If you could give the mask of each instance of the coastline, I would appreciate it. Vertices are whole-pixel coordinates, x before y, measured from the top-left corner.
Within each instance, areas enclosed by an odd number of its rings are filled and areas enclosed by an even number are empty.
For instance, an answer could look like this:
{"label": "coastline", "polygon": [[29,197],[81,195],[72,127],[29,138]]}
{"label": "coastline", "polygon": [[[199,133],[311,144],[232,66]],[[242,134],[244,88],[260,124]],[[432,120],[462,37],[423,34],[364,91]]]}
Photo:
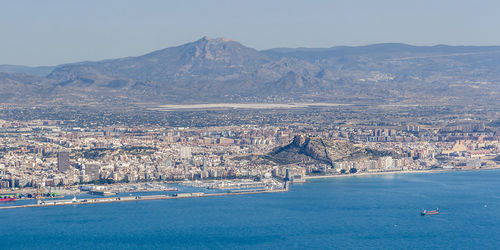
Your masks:
{"label": "coastline", "polygon": [[[43,203],[44,204],[30,204],[6,206],[0,206],[0,210],[8,209],[23,208],[45,207],[58,206],[79,205],[108,203],[137,201],[158,200],[173,199],[196,198],[206,197],[225,196],[242,195],[270,193],[289,192],[289,185],[286,185],[286,189],[274,190],[256,191],[233,193],[213,193],[209,194],[201,193],[185,193],[178,196],[160,195],[152,195],[133,197],[119,197],[97,198],[78,199],[74,201],[72,200],[55,200]],[[354,177],[367,177],[381,175],[406,174],[421,173],[447,173],[452,172],[473,171],[496,170],[500,169],[500,165],[493,167],[474,169],[434,169],[414,170],[396,171],[374,172],[371,173],[367,172],[352,174],[326,175],[318,176],[307,176],[303,178],[304,182],[297,182],[300,183],[304,183],[308,180],[317,179],[335,178]],[[289,184],[294,184],[293,182]]]}
{"label": "coastline", "polygon": [[367,172],[352,174],[327,175],[309,176],[303,178],[307,183],[307,180],[318,179],[333,178],[356,177],[361,177],[381,175],[405,174],[422,173],[440,173],[451,172],[474,171],[478,171],[489,170],[500,169],[500,165],[498,166],[485,168],[473,169],[439,169],[431,170],[433,169],[417,170],[392,171],[378,172]]}

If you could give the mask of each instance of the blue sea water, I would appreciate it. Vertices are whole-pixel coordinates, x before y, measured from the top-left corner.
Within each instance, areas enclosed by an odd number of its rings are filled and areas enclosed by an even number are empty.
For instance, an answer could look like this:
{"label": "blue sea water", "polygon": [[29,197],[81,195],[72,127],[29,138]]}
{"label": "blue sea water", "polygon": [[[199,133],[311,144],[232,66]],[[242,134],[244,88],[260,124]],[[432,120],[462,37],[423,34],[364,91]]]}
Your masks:
{"label": "blue sea water", "polygon": [[[141,248],[176,249],[180,248],[201,249],[269,249],[296,248],[373,249],[500,249],[500,170],[421,174],[403,174],[311,180],[307,183],[292,185],[290,192],[282,193],[133,202],[0,210],[0,249],[34,248],[47,249],[120,249]],[[422,208],[431,209],[440,208],[440,214],[433,216],[420,216]]]}

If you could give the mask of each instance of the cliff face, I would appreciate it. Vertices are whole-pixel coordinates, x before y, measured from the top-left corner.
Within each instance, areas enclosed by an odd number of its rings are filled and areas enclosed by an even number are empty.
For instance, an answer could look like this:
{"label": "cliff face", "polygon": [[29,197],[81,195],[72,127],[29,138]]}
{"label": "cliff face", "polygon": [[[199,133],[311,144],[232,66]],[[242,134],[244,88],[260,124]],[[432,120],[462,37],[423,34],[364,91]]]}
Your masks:
{"label": "cliff face", "polygon": [[292,143],[293,146],[298,148],[299,153],[311,157],[311,158],[325,163],[332,164],[332,160],[329,156],[328,150],[322,138],[316,137],[308,137],[301,135],[296,135]]}
{"label": "cliff face", "polygon": [[332,165],[334,162],[352,160],[371,159],[377,159],[382,156],[390,155],[394,155],[394,152],[384,151],[380,151],[368,148],[355,146],[353,143],[346,141],[333,140],[319,137],[312,137],[301,135],[297,135],[289,145],[277,148],[271,152],[268,156],[269,159],[279,164],[306,163],[322,163]]}

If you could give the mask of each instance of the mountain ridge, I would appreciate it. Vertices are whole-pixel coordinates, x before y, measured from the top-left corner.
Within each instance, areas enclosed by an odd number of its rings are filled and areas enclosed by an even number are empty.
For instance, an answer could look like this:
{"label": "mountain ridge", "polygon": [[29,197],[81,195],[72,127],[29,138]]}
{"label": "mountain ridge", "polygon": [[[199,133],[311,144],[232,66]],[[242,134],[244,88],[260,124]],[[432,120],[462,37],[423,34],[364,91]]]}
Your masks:
{"label": "mountain ridge", "polygon": [[[89,62],[79,62],[41,69],[52,71],[45,76],[33,76],[18,74],[33,72],[32,68],[4,67],[5,72],[0,79],[0,89],[7,91],[5,96],[13,95],[3,101],[18,100],[23,96],[33,97],[28,99],[38,103],[57,102],[69,104],[92,102],[97,103],[112,103],[118,100],[133,103],[159,103],[256,102],[292,102],[296,101],[350,103],[356,102],[369,103],[439,103],[446,101],[463,102],[476,100],[497,102],[500,98],[500,46],[418,46],[396,43],[376,44],[364,46],[336,46],[329,48],[282,48],[259,51],[227,38],[212,38],[204,37],[196,41],[173,47],[157,50],[143,55]],[[13,83],[18,92],[11,91]]]}

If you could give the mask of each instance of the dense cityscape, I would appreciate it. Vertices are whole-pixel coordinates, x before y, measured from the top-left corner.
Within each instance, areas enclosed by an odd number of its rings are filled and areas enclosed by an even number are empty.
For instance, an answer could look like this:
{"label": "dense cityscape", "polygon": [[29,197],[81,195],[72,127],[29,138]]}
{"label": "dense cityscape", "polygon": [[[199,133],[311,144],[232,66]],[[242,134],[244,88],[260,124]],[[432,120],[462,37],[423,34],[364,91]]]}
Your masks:
{"label": "dense cityscape", "polygon": [[[89,186],[106,190],[111,189],[115,183],[169,182],[173,183],[218,180],[246,180],[250,182],[260,183],[262,187],[275,188],[285,181],[302,182],[311,177],[393,172],[495,168],[498,162],[500,132],[494,123],[483,120],[481,114],[459,119],[451,113],[447,118],[432,122],[433,107],[416,107],[422,110],[413,117],[404,118],[405,110],[385,115],[385,121],[381,124],[379,115],[388,111],[353,106],[349,107],[258,110],[198,110],[170,112],[146,111],[138,121],[143,124],[126,124],[127,114],[109,112],[109,120],[100,118],[105,111],[82,111],[72,114],[78,119],[28,119],[31,110],[13,111],[13,109],[3,110],[3,118],[0,122],[0,186],[2,192],[33,193],[35,189],[65,191]],[[365,155],[359,157],[322,160],[309,155],[309,160],[281,161],[268,156],[281,148],[291,145],[302,137],[315,138],[348,143],[357,147],[391,153],[376,157]],[[48,111],[47,117],[64,114]],[[310,122],[313,116],[317,117],[314,125]],[[211,119],[216,116],[224,121]],[[336,151],[348,150],[341,147]],[[225,124],[218,127],[214,123]]]}

